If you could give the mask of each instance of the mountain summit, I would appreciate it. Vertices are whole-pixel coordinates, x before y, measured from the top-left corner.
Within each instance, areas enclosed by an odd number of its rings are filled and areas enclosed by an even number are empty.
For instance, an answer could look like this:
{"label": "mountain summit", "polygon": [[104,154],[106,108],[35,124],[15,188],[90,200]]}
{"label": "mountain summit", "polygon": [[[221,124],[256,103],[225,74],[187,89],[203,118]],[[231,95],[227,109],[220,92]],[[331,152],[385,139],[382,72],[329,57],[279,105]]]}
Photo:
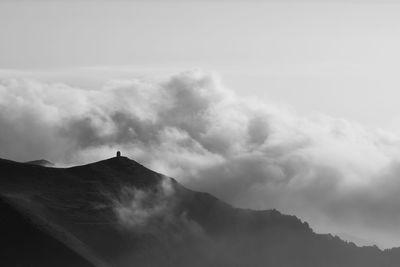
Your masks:
{"label": "mountain summit", "polygon": [[[64,265],[60,262],[57,266],[92,266],[104,267],[159,266],[272,266],[276,267],[285,266],[307,267],[342,266],[362,267],[377,266],[400,266],[400,255],[397,250],[383,251],[374,246],[361,248],[331,235],[323,235],[314,233],[308,224],[293,216],[284,215],[276,210],[255,211],[235,208],[206,193],[195,192],[184,187],[175,180],[153,171],[126,157],[119,156],[90,164],[68,168],[51,168],[25,163],[19,163],[7,160],[0,160],[0,196],[4,205],[0,205],[0,210],[4,216],[23,223],[12,229],[17,238],[19,232],[28,230],[38,232],[50,239],[60,247],[56,253],[76,263]],[[10,246],[1,243],[0,262],[1,266],[18,266],[20,260],[29,249],[22,249],[23,244]],[[54,254],[35,258],[37,266],[54,266]],[[31,250],[48,249],[50,242],[44,244],[38,243]],[[5,257],[11,250],[21,257],[15,258]],[[31,233],[25,237],[29,240]]]}

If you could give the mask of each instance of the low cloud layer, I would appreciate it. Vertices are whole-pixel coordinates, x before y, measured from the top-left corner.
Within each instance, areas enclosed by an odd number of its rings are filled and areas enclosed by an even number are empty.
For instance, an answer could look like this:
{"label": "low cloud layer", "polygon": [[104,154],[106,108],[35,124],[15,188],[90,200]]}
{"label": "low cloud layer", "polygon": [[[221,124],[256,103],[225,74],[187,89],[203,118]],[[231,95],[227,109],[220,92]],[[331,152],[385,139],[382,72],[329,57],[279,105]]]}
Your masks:
{"label": "low cloud layer", "polygon": [[23,161],[44,158],[62,165],[84,163],[110,157],[118,150],[149,167],[173,177],[190,188],[209,192],[237,206],[265,209],[276,208],[287,213],[294,214],[307,221],[318,231],[350,234],[361,239],[371,240],[384,247],[400,246],[400,193],[400,135],[380,130],[369,130],[355,123],[318,114],[305,118],[284,107],[251,99],[243,99],[224,87],[217,77],[199,72],[189,72],[173,76],[166,80],[156,81],[136,79],[110,82],[98,90],[74,87],[65,84],[48,83],[24,79],[0,79],[0,157]]}

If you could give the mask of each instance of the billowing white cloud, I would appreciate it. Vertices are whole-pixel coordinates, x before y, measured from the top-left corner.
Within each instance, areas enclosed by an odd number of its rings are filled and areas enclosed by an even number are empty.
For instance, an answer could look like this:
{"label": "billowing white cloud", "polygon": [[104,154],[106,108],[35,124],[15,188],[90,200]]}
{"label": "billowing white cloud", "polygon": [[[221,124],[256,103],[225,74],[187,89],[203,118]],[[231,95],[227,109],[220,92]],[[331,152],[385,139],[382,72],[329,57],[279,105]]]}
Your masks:
{"label": "billowing white cloud", "polygon": [[400,135],[380,130],[371,130],[355,123],[318,114],[306,117],[300,116],[287,108],[253,99],[243,99],[224,87],[216,76],[200,72],[186,72],[161,81],[137,79],[110,82],[98,90],[73,87],[63,84],[48,83],[21,79],[0,79],[0,157],[22,160],[45,158],[63,165],[88,162],[113,156],[117,149],[151,168],[177,178],[181,182],[194,189],[207,191],[235,205],[256,208],[276,208],[288,213],[294,214],[309,222],[316,230],[350,234],[375,241],[384,246],[400,245],[400,209],[398,191],[400,187]]}

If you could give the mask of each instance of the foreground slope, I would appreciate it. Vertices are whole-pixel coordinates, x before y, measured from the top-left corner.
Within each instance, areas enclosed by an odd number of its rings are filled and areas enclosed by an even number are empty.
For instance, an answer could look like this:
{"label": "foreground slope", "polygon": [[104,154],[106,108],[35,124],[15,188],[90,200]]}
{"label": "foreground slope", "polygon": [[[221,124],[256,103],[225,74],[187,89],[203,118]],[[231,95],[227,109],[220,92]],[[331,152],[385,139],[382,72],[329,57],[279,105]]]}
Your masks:
{"label": "foreground slope", "polygon": [[0,266],[7,266],[11,267],[15,266],[24,267],[93,267],[95,266],[81,256],[70,249],[50,235],[44,232],[30,221],[30,219],[24,216],[8,203],[0,198]]}
{"label": "foreground slope", "polygon": [[349,266],[355,267],[382,266],[399,266],[400,262],[398,250],[382,251],[375,247],[358,247],[352,243],[348,243],[330,235],[315,234],[307,224],[292,216],[284,215],[275,210],[255,211],[234,208],[220,201],[209,194],[192,191],[180,185],[175,180],[152,171],[124,156],[72,168],[50,168],[4,160],[0,160],[0,196],[12,205],[14,209],[31,220],[33,224],[52,236],[96,266],[128,267],[133,266],[292,266],[300,267]]}

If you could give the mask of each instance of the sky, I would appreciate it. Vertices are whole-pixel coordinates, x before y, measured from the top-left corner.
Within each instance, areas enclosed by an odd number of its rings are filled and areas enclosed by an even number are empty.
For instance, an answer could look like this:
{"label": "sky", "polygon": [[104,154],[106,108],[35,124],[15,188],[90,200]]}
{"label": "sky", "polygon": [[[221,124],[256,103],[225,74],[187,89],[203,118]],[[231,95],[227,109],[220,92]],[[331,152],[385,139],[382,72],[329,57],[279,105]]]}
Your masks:
{"label": "sky", "polygon": [[113,155],[117,149],[152,168],[174,177],[189,187],[209,192],[236,206],[261,209],[275,208],[307,220],[316,231],[337,233],[360,243],[375,243],[382,247],[400,246],[399,215],[400,126],[398,98],[400,50],[400,5],[390,1],[210,1],[51,1],[21,1],[0,1],[0,157],[23,161],[44,158],[63,166],[97,160]]}
{"label": "sky", "polygon": [[[91,1],[4,1],[0,3],[0,29],[2,36],[0,47],[1,69],[57,69],[61,68],[130,66],[134,69],[177,70],[197,68],[218,71],[228,85],[244,94],[253,94],[294,106],[300,112],[322,111],[331,115],[357,120],[369,126],[398,128],[399,122],[395,115],[400,109],[394,96],[400,83],[396,72],[400,56],[397,48],[400,44],[399,21],[398,15],[400,6],[389,1],[295,1]],[[359,101],[361,94],[364,101]]]}

